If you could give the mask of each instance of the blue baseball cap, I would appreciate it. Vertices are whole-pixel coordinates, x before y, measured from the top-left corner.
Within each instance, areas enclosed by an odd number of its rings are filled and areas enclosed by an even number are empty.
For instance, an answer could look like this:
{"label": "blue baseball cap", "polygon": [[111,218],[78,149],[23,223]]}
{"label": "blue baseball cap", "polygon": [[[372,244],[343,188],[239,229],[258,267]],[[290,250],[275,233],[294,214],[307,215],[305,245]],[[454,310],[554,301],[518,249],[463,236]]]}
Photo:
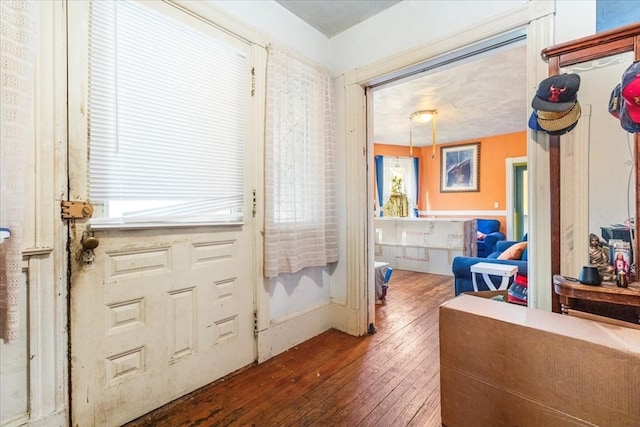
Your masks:
{"label": "blue baseball cap", "polygon": [[622,100],[620,96],[621,88],[621,84],[619,84],[612,90],[609,101],[608,110],[611,115],[616,118],[620,118],[620,105]]}
{"label": "blue baseball cap", "polygon": [[528,127],[536,131],[545,131],[539,125],[538,121],[537,120],[537,115],[535,110],[534,110],[531,115],[528,122]]}

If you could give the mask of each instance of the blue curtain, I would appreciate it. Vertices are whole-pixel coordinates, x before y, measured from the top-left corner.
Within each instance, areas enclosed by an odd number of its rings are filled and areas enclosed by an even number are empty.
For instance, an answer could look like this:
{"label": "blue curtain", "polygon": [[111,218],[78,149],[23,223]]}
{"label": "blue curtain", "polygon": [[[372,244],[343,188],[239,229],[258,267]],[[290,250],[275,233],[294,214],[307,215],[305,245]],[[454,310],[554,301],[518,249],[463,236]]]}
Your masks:
{"label": "blue curtain", "polygon": [[379,216],[383,216],[383,205],[384,175],[384,157],[380,155],[376,156],[375,155],[376,178],[377,189],[378,201],[378,206]]}
{"label": "blue curtain", "polygon": [[415,178],[416,182],[415,193],[415,202],[416,206],[414,209],[415,216],[417,219],[418,215],[418,209],[417,205],[418,205],[419,190],[420,186],[419,179],[419,159],[417,158],[413,158],[414,162],[415,170]]}

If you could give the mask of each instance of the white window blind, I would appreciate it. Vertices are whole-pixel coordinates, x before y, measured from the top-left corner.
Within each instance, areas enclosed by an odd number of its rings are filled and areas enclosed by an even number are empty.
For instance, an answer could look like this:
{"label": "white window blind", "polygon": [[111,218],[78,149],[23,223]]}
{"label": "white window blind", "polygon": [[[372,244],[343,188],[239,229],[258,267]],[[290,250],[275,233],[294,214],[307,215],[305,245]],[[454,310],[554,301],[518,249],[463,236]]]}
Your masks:
{"label": "white window blind", "polygon": [[226,222],[242,220],[244,170],[245,108],[248,79],[245,54],[211,33],[164,15],[139,3],[127,1],[95,1],[91,3],[89,50],[89,192],[91,201],[102,213],[104,222],[126,223],[135,222]]}

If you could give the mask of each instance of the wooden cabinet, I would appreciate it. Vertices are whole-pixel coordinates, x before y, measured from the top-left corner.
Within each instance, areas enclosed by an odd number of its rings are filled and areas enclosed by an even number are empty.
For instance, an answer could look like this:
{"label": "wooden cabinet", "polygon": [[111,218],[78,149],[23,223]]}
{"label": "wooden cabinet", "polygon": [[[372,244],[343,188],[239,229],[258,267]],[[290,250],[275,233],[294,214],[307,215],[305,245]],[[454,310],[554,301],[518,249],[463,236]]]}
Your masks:
{"label": "wooden cabinet", "polygon": [[[560,300],[562,313],[580,317],[593,318],[585,313],[596,312],[609,318],[619,319],[628,323],[635,323],[634,327],[640,330],[640,283],[636,282],[632,283],[627,287],[619,287],[611,283],[604,283],[598,286],[580,284],[579,282],[558,275],[553,277],[554,289]],[[630,328],[631,325],[622,324]]]}
{"label": "wooden cabinet", "polygon": [[[583,259],[581,250],[586,254],[588,243],[589,223],[585,216],[589,216],[589,205],[582,196],[576,196],[576,192],[580,193],[589,183],[575,177],[579,174],[584,174],[585,170],[564,167],[563,156],[569,149],[588,150],[589,144],[577,144],[573,146],[562,144],[569,138],[582,138],[581,143],[590,136],[588,131],[576,137],[576,128],[570,135],[556,136],[549,136],[551,211],[551,268],[553,274],[577,275],[579,270],[578,262]],[[622,59],[623,70],[633,62],[640,60],[640,24],[634,24],[547,48],[542,51],[542,57],[549,61],[549,75],[559,74],[568,67],[582,67],[585,69]],[[636,196],[629,216],[638,219],[640,212],[640,204],[638,176],[639,172],[638,154],[640,150],[640,137],[637,133],[627,135],[631,143],[632,160],[631,164],[634,180],[631,184],[630,194]],[[606,102],[615,84],[601,83],[598,88],[604,96]],[[560,301],[551,284],[553,311],[560,312]],[[562,272],[563,262],[568,262],[570,257],[579,260],[570,265],[569,272]],[[637,220],[632,226],[636,249],[637,247]],[[607,187],[612,191],[623,183],[613,182]],[[569,178],[574,179],[573,187],[563,185]],[[592,124],[598,124],[599,117],[592,117]],[[627,209],[623,206],[610,206],[611,209]],[[607,112],[606,106],[598,105],[597,107]],[[588,263],[588,258],[584,258],[583,266]],[[598,141],[603,144],[610,141]],[[583,166],[589,169],[587,162]]]}

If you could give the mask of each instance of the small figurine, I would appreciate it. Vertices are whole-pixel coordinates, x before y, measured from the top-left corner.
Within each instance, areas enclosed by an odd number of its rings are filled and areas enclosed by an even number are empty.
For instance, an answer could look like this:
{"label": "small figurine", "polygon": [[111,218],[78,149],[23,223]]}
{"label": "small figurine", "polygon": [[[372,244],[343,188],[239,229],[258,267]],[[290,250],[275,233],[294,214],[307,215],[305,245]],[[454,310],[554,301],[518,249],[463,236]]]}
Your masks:
{"label": "small figurine", "polygon": [[405,179],[395,174],[392,178],[391,194],[389,200],[383,207],[383,212],[385,217],[409,217],[409,208],[408,199],[404,191],[403,183]]}
{"label": "small figurine", "polygon": [[625,259],[622,253],[617,253],[616,256],[614,263],[615,273],[618,274],[622,272],[626,274],[630,273],[629,272],[629,265]]}
{"label": "small figurine", "polygon": [[403,183],[404,179],[398,175],[394,175],[392,178],[392,184],[391,191],[392,195],[402,195],[404,194],[403,187]]}
{"label": "small figurine", "polygon": [[596,235],[592,233],[589,237],[589,265],[597,267],[600,276],[603,281],[608,281],[612,282],[616,276],[615,267],[609,264],[609,258],[608,251],[602,245],[600,238]]}
{"label": "small figurine", "polygon": [[614,265],[616,276],[616,284],[620,287],[627,287],[629,280],[629,265],[625,259],[622,253],[617,253],[614,261]]}

